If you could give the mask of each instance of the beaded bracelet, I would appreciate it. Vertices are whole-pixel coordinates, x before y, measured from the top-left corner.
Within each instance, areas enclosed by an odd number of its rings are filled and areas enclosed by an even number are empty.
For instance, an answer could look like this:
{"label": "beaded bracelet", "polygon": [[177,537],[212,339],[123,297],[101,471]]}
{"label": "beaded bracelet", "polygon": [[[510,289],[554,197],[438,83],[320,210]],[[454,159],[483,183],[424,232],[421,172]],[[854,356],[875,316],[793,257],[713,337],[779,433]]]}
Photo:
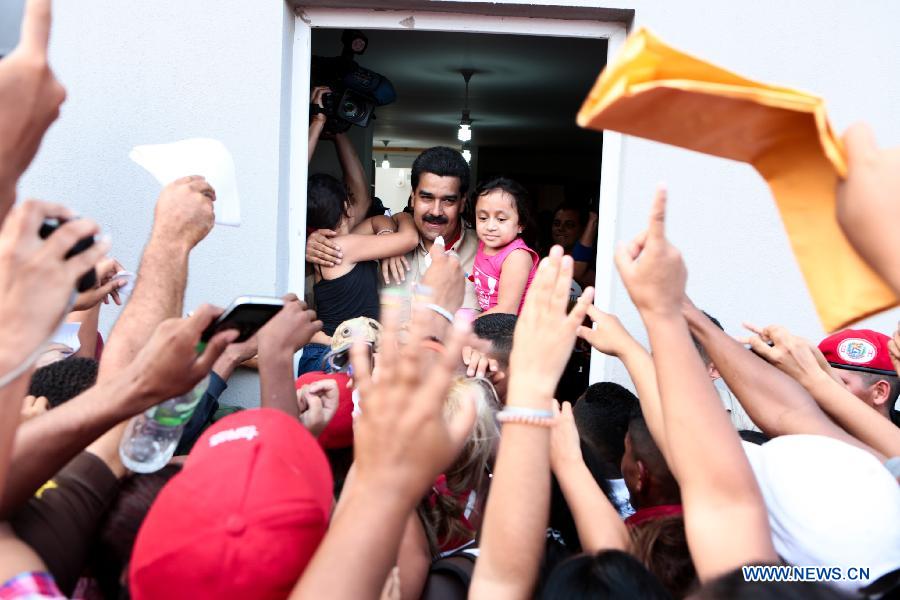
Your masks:
{"label": "beaded bracelet", "polygon": [[497,420],[501,423],[514,423],[530,425],[542,427],[553,427],[555,420],[553,413],[549,410],[544,410],[521,407],[507,407],[497,413]]}

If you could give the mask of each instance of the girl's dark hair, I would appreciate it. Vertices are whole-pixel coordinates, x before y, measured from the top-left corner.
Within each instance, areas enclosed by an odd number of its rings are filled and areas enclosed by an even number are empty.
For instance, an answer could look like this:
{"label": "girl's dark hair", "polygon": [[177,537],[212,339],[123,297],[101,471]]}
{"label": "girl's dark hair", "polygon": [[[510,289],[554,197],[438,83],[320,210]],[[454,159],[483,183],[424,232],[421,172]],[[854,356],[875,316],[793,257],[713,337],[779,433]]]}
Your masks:
{"label": "girl's dark hair", "polygon": [[503,176],[493,178],[479,184],[474,191],[467,205],[466,213],[466,219],[469,223],[476,224],[476,206],[478,198],[496,190],[500,190],[507,193],[513,197],[518,217],[519,224],[523,227],[522,238],[529,246],[533,246],[532,233],[534,229],[531,216],[530,201],[528,191],[520,184],[514,180]]}
{"label": "girl's dark hair", "polygon": [[675,516],[650,520],[630,529],[633,554],[649,571],[655,575],[666,590],[675,598],[683,598],[696,587],[697,580],[696,573],[687,544],[683,517]]}
{"label": "girl's dark hair", "polygon": [[307,190],[307,226],[316,229],[336,229],[343,217],[347,216],[347,208],[349,197],[348,192],[344,184],[336,178],[328,174],[320,173],[309,176]]}
{"label": "girl's dark hair", "polygon": [[659,581],[638,561],[627,553],[616,550],[607,550],[594,555],[586,554],[579,555],[562,562],[554,569],[542,591],[541,598],[550,599],[564,598],[573,600],[590,599],[630,600],[637,597],[646,600],[667,600],[671,598]]}
{"label": "girl's dark hair", "polygon": [[151,474],[133,474],[123,479],[115,502],[109,508],[97,534],[91,566],[91,570],[105,598],[114,599],[129,598],[127,587],[121,585],[120,579],[123,571],[129,563],[137,534],[149,509],[160,491],[172,477],[181,471],[181,465],[170,464]]}
{"label": "girl's dark hair", "polygon": [[473,210],[478,198],[496,190],[501,190],[511,195],[514,199],[519,221],[523,225],[529,222],[530,216],[529,196],[527,190],[519,183],[509,178],[503,177],[497,177],[481,183],[477,186],[474,192],[471,203]]}

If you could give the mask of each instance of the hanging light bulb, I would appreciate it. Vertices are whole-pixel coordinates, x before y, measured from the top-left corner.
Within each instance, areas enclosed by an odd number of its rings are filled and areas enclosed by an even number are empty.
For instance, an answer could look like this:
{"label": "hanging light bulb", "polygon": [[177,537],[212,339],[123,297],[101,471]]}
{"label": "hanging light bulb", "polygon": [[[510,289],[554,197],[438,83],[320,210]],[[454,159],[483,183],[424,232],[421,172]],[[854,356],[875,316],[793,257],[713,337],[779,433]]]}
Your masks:
{"label": "hanging light bulb", "polygon": [[385,152],[383,160],[381,163],[381,168],[386,169],[390,168],[390,164],[386,150],[390,142],[389,140],[381,140],[385,148]]}
{"label": "hanging light bulb", "polygon": [[472,155],[471,156],[471,151],[467,149],[462,150],[462,155],[467,163],[470,163]]}
{"label": "hanging light bulb", "polygon": [[458,135],[458,140],[464,143],[469,142],[472,138],[472,133],[471,126],[472,122],[468,103],[469,97],[469,82],[474,71],[470,69],[463,69],[460,71],[463,76],[465,83],[465,97],[464,104],[459,125]]}

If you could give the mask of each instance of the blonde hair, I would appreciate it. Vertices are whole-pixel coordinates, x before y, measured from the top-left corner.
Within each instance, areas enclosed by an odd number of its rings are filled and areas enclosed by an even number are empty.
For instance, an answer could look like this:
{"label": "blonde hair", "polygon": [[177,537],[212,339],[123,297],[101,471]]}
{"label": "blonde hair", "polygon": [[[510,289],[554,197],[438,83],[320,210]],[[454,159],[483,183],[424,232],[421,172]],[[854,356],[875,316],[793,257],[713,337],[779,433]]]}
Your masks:
{"label": "blonde hair", "polygon": [[[499,435],[499,428],[495,416],[500,407],[496,394],[491,383],[483,378],[458,378],[451,387],[444,408],[445,416],[449,418],[459,410],[463,402],[474,402],[476,407],[476,420],[468,439],[454,462],[445,472],[447,490],[444,494],[433,488],[432,494],[420,503],[419,514],[423,524],[432,554],[439,555],[441,546],[447,542],[472,537],[472,531],[465,526],[462,520],[467,507],[468,493],[473,490],[478,494],[483,493]],[[429,498],[434,498],[434,502],[429,502]]]}

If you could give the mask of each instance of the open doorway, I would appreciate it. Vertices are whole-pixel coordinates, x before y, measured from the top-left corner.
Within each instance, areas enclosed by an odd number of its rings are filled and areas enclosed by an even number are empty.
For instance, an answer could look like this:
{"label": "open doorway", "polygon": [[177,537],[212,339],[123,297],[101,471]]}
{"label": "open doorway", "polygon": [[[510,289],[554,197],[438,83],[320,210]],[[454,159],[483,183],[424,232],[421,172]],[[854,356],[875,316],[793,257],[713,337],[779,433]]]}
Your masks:
{"label": "open doorway", "polygon": [[[375,116],[364,132],[352,132],[357,145],[360,157],[370,153],[372,160],[367,165],[374,192],[391,211],[403,211],[410,194],[409,170],[415,157],[426,148],[440,145],[468,151],[475,181],[503,175],[515,179],[529,190],[541,250],[549,244],[554,209],[566,200],[586,211],[597,209],[602,162],[602,134],[577,128],[573,118],[607,58],[607,40],[600,39],[439,32],[362,30],[368,39],[367,52],[355,58],[359,64],[390,79],[398,95],[395,102],[375,109]],[[325,28],[312,31],[312,53],[316,56],[340,55],[342,30]],[[464,110],[468,110],[471,139],[464,142],[458,138]],[[471,75],[466,99],[465,73]]]}
{"label": "open doorway", "polygon": [[[334,56],[342,52],[341,33],[346,28],[362,29],[368,39],[367,51],[355,60],[364,67],[387,76],[397,89],[397,102],[375,109],[376,119],[365,129],[351,127],[352,138],[369,176],[373,191],[391,211],[402,210],[409,196],[409,168],[420,151],[439,144],[470,151],[474,181],[503,174],[519,181],[530,190],[539,238],[535,249],[548,248],[555,207],[567,199],[587,211],[600,205],[600,238],[606,243],[594,245],[598,253],[598,307],[607,308],[611,270],[601,265],[610,265],[618,201],[619,135],[581,131],[574,123],[575,114],[610,53],[624,40],[625,24],[547,19],[481,17],[467,25],[458,15],[423,13],[405,16],[387,11],[349,10],[318,8],[304,11],[298,19],[294,42],[293,90],[309,89],[309,75],[301,72],[301,60],[308,66],[311,55]],[[471,70],[468,104],[472,134],[470,143],[464,146],[458,135],[466,104],[464,71]],[[292,157],[302,143],[300,126],[304,118],[301,102],[293,102]],[[305,183],[306,170],[292,158],[292,190]],[[315,159],[309,167],[312,171],[335,170]],[[604,375],[595,357],[591,370],[596,380]],[[300,225],[299,207],[292,206],[293,223]]]}

